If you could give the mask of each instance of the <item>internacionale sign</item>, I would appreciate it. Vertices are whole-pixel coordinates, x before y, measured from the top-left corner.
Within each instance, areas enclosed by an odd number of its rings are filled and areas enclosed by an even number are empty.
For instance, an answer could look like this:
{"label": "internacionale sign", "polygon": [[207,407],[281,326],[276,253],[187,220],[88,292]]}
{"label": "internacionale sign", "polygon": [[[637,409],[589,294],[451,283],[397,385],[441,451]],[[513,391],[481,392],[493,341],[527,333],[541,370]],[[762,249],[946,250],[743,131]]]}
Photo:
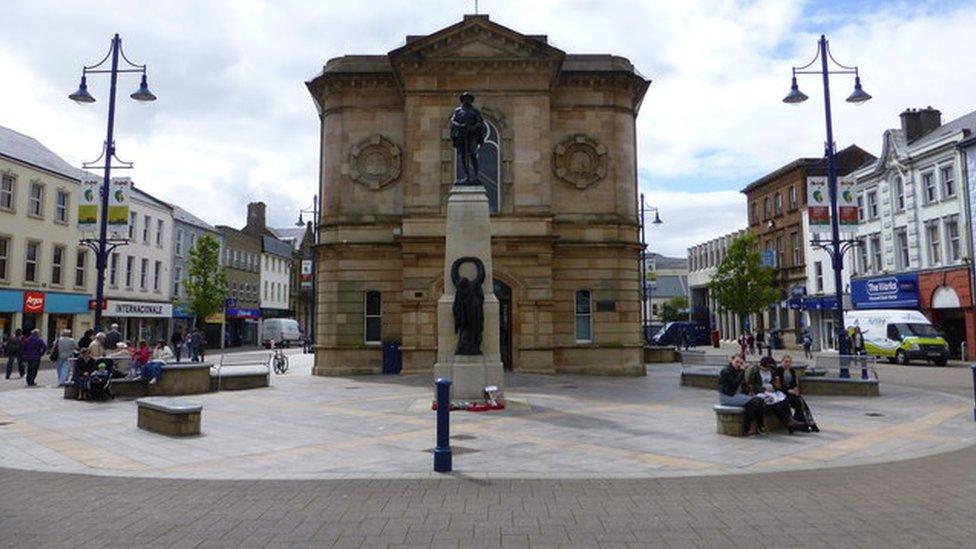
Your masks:
{"label": "internacionale sign", "polygon": [[172,318],[173,307],[171,303],[145,302],[119,301],[109,300],[106,310],[105,316],[112,317],[139,317]]}

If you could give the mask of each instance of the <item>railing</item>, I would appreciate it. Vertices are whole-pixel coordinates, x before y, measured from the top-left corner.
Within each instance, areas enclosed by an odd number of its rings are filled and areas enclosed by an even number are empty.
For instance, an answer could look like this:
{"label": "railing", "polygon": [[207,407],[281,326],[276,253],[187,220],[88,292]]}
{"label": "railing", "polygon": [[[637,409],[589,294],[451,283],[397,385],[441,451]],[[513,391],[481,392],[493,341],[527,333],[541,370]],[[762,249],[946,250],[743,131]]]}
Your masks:
{"label": "railing", "polygon": [[212,367],[216,370],[217,384],[217,391],[220,391],[221,380],[224,368],[243,367],[264,367],[267,373],[269,386],[270,385],[273,353],[254,352],[256,353],[246,353],[220,354],[220,361]]}
{"label": "railing", "polygon": [[815,359],[815,364],[813,370],[807,370],[806,375],[846,378],[850,378],[852,373],[865,380],[870,379],[878,379],[877,370],[877,357],[865,355],[850,355],[820,354]]}

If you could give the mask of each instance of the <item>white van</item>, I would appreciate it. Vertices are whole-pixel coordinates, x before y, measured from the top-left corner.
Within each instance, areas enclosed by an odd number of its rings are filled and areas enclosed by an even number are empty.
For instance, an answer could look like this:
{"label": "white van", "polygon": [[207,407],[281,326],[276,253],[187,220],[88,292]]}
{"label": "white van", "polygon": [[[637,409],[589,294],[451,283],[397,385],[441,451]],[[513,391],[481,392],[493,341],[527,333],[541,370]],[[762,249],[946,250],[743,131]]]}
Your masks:
{"label": "white van", "polygon": [[940,366],[946,365],[949,355],[948,345],[942,332],[937,328],[919,311],[905,310],[857,310],[845,312],[845,326],[850,330],[856,326],[860,328],[863,335],[867,354],[885,358],[892,362],[907,364],[913,359],[928,361]]}
{"label": "white van", "polygon": [[293,319],[276,319],[265,319],[262,325],[261,342],[266,348],[270,348],[272,341],[277,347],[288,346],[293,343],[299,344],[301,340],[301,335],[297,320]]}

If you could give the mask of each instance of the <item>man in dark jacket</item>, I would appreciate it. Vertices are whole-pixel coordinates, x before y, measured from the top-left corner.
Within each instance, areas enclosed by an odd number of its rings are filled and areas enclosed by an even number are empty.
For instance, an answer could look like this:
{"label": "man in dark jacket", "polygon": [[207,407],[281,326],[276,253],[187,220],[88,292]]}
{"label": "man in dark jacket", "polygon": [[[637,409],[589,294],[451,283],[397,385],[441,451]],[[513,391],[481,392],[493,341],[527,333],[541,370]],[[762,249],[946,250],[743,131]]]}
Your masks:
{"label": "man in dark jacket", "polygon": [[194,354],[194,361],[204,361],[205,345],[205,339],[202,328],[197,328],[190,336]]}
{"label": "man in dark jacket", "polygon": [[728,406],[739,406],[744,408],[743,421],[743,434],[750,434],[752,423],[756,422],[756,433],[765,434],[764,417],[764,411],[765,405],[764,400],[747,391],[748,387],[745,382],[745,361],[741,356],[735,355],[727,366],[720,371],[718,384],[720,404]]}
{"label": "man in dark jacket", "polygon": [[8,335],[4,343],[4,351],[7,357],[6,372],[6,379],[9,379],[12,373],[13,362],[16,362],[18,371],[20,377],[24,377],[24,366],[22,350],[23,342],[21,329],[17,329],[13,335]]}
{"label": "man in dark jacket", "polygon": [[27,377],[26,381],[28,386],[36,386],[35,381],[37,374],[41,357],[47,352],[47,345],[41,337],[39,329],[34,329],[31,334],[24,343],[23,350],[23,355],[27,365]]}
{"label": "man in dark jacket", "polygon": [[110,351],[114,351],[122,340],[122,335],[119,330],[119,324],[112,324],[109,332],[106,333],[105,344],[106,349]]}
{"label": "man in dark jacket", "polygon": [[183,342],[183,335],[181,329],[175,329],[170,339],[171,343],[171,348],[174,353],[176,361],[179,362],[181,361],[181,357]]}

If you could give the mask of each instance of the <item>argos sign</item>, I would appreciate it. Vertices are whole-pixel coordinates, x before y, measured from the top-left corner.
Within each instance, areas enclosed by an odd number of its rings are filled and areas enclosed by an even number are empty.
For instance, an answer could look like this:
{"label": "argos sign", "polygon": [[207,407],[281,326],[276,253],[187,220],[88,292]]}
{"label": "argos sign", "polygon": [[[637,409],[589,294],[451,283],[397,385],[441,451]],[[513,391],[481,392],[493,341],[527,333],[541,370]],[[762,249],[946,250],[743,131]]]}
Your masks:
{"label": "argos sign", "polygon": [[43,313],[45,304],[45,295],[43,292],[29,291],[25,291],[23,295],[23,312],[28,313]]}

